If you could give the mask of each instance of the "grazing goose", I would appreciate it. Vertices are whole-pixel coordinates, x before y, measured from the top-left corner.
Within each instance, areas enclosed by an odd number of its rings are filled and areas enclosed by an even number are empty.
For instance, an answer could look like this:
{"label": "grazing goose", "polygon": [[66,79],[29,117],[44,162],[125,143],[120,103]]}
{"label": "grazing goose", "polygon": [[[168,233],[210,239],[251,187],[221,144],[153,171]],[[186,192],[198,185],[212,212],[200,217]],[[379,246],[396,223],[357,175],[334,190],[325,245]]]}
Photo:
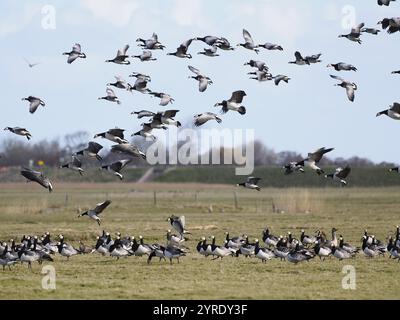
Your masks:
{"label": "grazing goose", "polygon": [[204,56],[215,57],[220,55],[216,53],[218,48],[218,47],[214,45],[209,48],[204,48],[203,51],[197,53],[199,54],[206,55]]}
{"label": "grazing goose", "polygon": [[380,6],[385,5],[385,6],[389,6],[391,1],[393,1],[393,2],[397,0],[377,0],[378,5]]}
{"label": "grazing goose", "polygon": [[121,102],[118,98],[115,93],[111,88],[107,87],[106,90],[106,94],[108,95],[101,97],[99,97],[98,100],[106,100],[112,102],[116,102],[117,104],[121,104]]}
{"label": "grazing goose", "polygon": [[242,186],[242,187],[254,190],[260,191],[262,189],[257,185],[261,178],[252,177],[252,176],[247,178],[246,182],[240,183],[236,185],[238,186]]}
{"label": "grazing goose", "polygon": [[287,83],[292,79],[285,75],[278,75],[271,78],[274,79],[274,82],[277,87],[281,81],[283,81]]}
{"label": "grazing goose", "polygon": [[381,248],[383,247],[373,244],[368,244],[368,238],[365,236],[363,236],[362,241],[362,249],[364,253],[367,257],[371,258],[375,257],[379,255],[384,255],[384,254],[387,249],[386,247]]}
{"label": "grazing goose", "polygon": [[103,147],[103,146],[95,142],[92,141],[88,143],[88,147],[84,149],[77,152],[76,153],[75,155],[79,155],[91,158],[95,158],[100,161],[102,160],[102,156],[101,158],[98,154]]}
{"label": "grazing goose", "polygon": [[129,57],[126,53],[129,48],[129,45],[125,45],[124,47],[118,50],[116,55],[115,58],[114,58],[110,60],[106,60],[105,62],[112,62],[118,64],[122,64],[129,65],[130,63],[130,61],[129,60],[125,60]]}
{"label": "grazing goose", "polygon": [[106,165],[102,166],[102,170],[103,169],[114,172],[114,175],[118,176],[120,179],[121,180],[123,179],[123,175],[120,172],[124,167],[132,161],[131,159],[126,159],[124,160],[120,160],[113,163],[109,165]]}
{"label": "grazing goose", "polygon": [[254,249],[255,257],[262,260],[263,263],[266,263],[267,260],[272,260],[270,259],[276,258],[276,256],[273,251],[270,250],[266,248],[260,248],[258,239],[256,239],[255,242],[255,247]]}
{"label": "grazing goose", "polygon": [[255,51],[258,55],[259,50],[257,48],[258,46],[254,44],[254,42],[249,32],[245,29],[243,29],[243,37],[245,41],[245,43],[239,44],[236,46],[241,46],[247,49]]}
{"label": "grazing goose", "polygon": [[29,140],[33,137],[32,136],[28,130],[24,128],[18,127],[7,127],[3,129],[6,131],[8,131],[7,130],[17,135],[24,136]]}
{"label": "grazing goose", "polygon": [[181,127],[181,123],[178,121],[174,119],[174,118],[179,111],[180,110],[167,110],[163,112],[158,112],[153,118],[153,120],[159,120],[162,124],[175,126],[177,127]]}
{"label": "grazing goose", "polygon": [[41,63],[40,62],[32,63],[25,58],[24,59],[24,60],[28,65],[31,69],[32,68],[37,65]]}
{"label": "grazing goose", "polygon": [[147,110],[142,110],[138,111],[134,111],[130,113],[138,116],[136,117],[139,119],[140,119],[144,117],[152,117],[156,114],[155,113]]}
{"label": "grazing goose", "polygon": [[139,149],[138,147],[128,143],[124,143],[126,144],[121,144],[113,145],[111,148],[111,152],[118,153],[120,153],[128,155],[135,157],[139,157],[143,159],[146,159],[146,154],[140,150]]}
{"label": "grazing goose", "polygon": [[[165,247],[163,246],[159,246],[159,247],[152,251],[149,256],[147,262],[150,263],[151,259],[156,256],[160,257],[160,259],[162,258],[166,259],[165,258],[170,260],[170,264],[172,264],[172,259],[177,259],[179,265],[179,258],[186,255],[186,254],[182,249],[174,247],[169,246]],[[162,256],[159,255],[162,254]]]}
{"label": "grazing goose", "polygon": [[379,112],[376,114],[377,117],[383,115],[385,115],[395,120],[400,120],[400,103],[394,102],[393,105],[389,106],[389,109]]}
{"label": "grazing goose", "polygon": [[78,251],[72,248],[64,246],[61,242],[58,242],[57,244],[58,252],[60,255],[66,257],[68,261],[70,257],[78,254]]}
{"label": "grazing goose", "polygon": [[268,42],[264,44],[259,44],[257,47],[263,48],[269,50],[277,50],[281,51],[283,50],[282,46],[278,45],[279,44],[275,44],[269,43]]}
{"label": "grazing goose", "polygon": [[149,92],[149,94],[153,96],[161,99],[159,105],[164,106],[168,105],[170,103],[172,104],[175,100],[168,94],[161,92],[162,93],[154,92]]}
{"label": "grazing goose", "polygon": [[[389,253],[389,258],[398,259],[398,262],[400,262],[400,248],[395,245],[391,236],[388,241],[387,250]],[[3,265],[3,269],[4,271],[4,267]]]}
{"label": "grazing goose", "polygon": [[342,83],[336,84],[335,85],[335,86],[339,86],[346,89],[347,96],[350,101],[353,102],[354,102],[355,94],[355,89],[356,91],[358,87],[357,86],[354,82],[352,82],[345,80],[342,78],[335,75],[330,75],[331,78],[335,79],[340,81]]}
{"label": "grazing goose", "polygon": [[342,186],[346,186],[347,184],[346,178],[349,174],[351,172],[351,168],[347,165],[344,169],[340,167],[336,169],[335,173],[333,173],[325,175],[325,178],[330,178],[334,180],[336,180],[340,182]]}
{"label": "grazing goose", "polygon": [[138,42],[142,42],[138,45],[145,49],[151,50],[155,50],[159,49],[162,50],[166,47],[158,41],[158,35],[155,33],[153,33],[151,38],[146,40],[139,38],[135,41]]}
{"label": "grazing goose", "polygon": [[6,266],[8,266],[9,270],[11,270],[11,265],[13,265],[19,261],[15,260],[11,260],[3,256],[1,256],[0,259],[0,266],[2,266],[4,272]]}
{"label": "grazing goose", "polygon": [[78,217],[79,218],[83,216],[87,216],[92,219],[95,220],[98,224],[100,227],[101,219],[97,216],[100,214],[110,205],[112,201],[111,200],[107,200],[105,201],[97,204],[95,208],[93,209],[88,210],[79,214]]}
{"label": "grazing goose", "polygon": [[120,89],[130,90],[130,85],[126,82],[128,81],[124,80],[121,76],[114,76],[116,80],[116,82],[112,83],[107,83],[107,86],[113,86]]}
{"label": "grazing goose", "polygon": [[119,144],[124,143],[128,143],[128,142],[124,137],[124,129],[116,128],[112,129],[109,129],[108,131],[100,133],[94,135],[94,138],[100,137],[111,141]]}
{"label": "grazing goose", "polygon": [[315,241],[315,243],[314,250],[315,254],[319,256],[320,260],[322,259],[324,261],[326,257],[330,256],[332,253],[332,251],[330,247],[324,245],[319,243],[319,241]]}
{"label": "grazing goose", "polygon": [[353,254],[343,249],[344,248],[336,247],[336,246],[332,244],[331,247],[331,251],[333,256],[336,257],[340,261],[344,259],[348,259],[354,257],[355,253]]}
{"label": "grazing goose", "polygon": [[60,166],[60,168],[68,168],[79,172],[80,175],[83,176],[84,170],[80,167],[82,167],[82,163],[77,156],[72,156],[72,161],[69,162],[65,164]]}
{"label": "grazing goose", "polygon": [[310,236],[305,234],[305,230],[302,229],[301,232],[300,240],[303,245],[308,246],[312,244],[315,244],[317,240],[315,236]]}
{"label": "grazing goose", "polygon": [[311,153],[308,153],[308,155],[306,159],[296,163],[296,165],[299,165],[303,167],[306,165],[308,166],[313,170],[315,170],[318,175],[319,175],[325,172],[320,168],[317,165],[324,155],[325,154],[332,151],[335,148],[331,148],[325,149],[327,148],[323,147]]}
{"label": "grazing goose", "polygon": [[132,136],[141,136],[145,138],[145,139],[149,138],[153,140],[154,142],[156,139],[156,135],[155,137],[152,133],[153,127],[152,129],[151,123],[143,123],[142,125],[142,129],[138,131],[137,132],[132,134]]}
{"label": "grazing goose", "polygon": [[49,190],[50,194],[53,190],[53,187],[51,182],[48,178],[44,176],[42,172],[35,171],[27,168],[24,168],[24,170],[21,170],[21,175],[25,177],[28,181],[33,181],[39,184],[43,187]]}
{"label": "grazing goose", "polygon": [[134,77],[138,79],[142,79],[148,81],[146,82],[151,82],[151,77],[148,75],[136,72],[134,72],[128,77]]}
{"label": "grazing goose", "polygon": [[37,110],[39,106],[45,106],[45,102],[41,99],[37,97],[31,96],[29,96],[25,98],[22,98],[22,101],[26,100],[27,101],[30,103],[29,107],[29,111],[32,115]]}
{"label": "grazing goose", "polygon": [[349,244],[350,243],[345,243],[342,235],[340,235],[339,240],[339,248],[351,254],[351,255],[355,255],[360,249]]}
{"label": "grazing goose", "polygon": [[227,113],[229,110],[236,111],[243,116],[246,112],[246,108],[243,106],[241,104],[246,94],[243,90],[238,90],[240,91],[234,91],[232,94],[231,98],[228,100],[224,100],[221,102],[214,105],[215,107],[220,106],[222,106],[221,113]]}
{"label": "grazing goose", "polygon": [[213,83],[211,79],[208,77],[204,75],[197,69],[189,65],[188,67],[190,71],[191,71],[197,75],[195,76],[189,76],[189,78],[192,78],[198,81],[199,83],[199,90],[200,92],[204,92],[207,88],[208,85]]}
{"label": "grazing goose", "polygon": [[282,169],[286,169],[285,170],[284,174],[287,175],[291,174],[298,171],[304,173],[304,170],[302,165],[298,164],[298,162],[291,162],[282,167],[284,168]]}
{"label": "grazing goose", "polygon": [[28,263],[28,268],[31,269],[32,269],[32,262],[35,262],[39,260],[39,254],[36,253],[36,252],[28,250],[26,247],[24,247],[20,249],[18,253],[19,261],[20,259],[21,263],[26,262]]}
{"label": "grazing goose", "polygon": [[210,46],[214,46],[216,44],[221,41],[221,38],[219,38],[215,36],[206,36],[204,37],[197,37],[192,40],[194,40],[201,41],[205,43]]}
{"label": "grazing goose", "polygon": [[363,33],[367,33],[375,35],[379,35],[377,34],[382,31],[379,30],[374,28],[362,28],[361,31]]}
{"label": "grazing goose", "polygon": [[185,228],[185,216],[182,216],[178,217],[174,215],[170,215],[172,216],[168,217],[167,221],[169,221],[172,227],[180,234],[181,238],[182,238],[184,234],[190,234]]}
{"label": "grazing goose", "polygon": [[286,259],[288,261],[296,264],[303,261],[307,261],[313,258],[314,256],[312,253],[304,249],[300,249],[299,244],[297,241],[294,249],[293,249],[287,254]]}
{"label": "grazing goose", "polygon": [[176,52],[172,53],[167,53],[167,55],[173,55],[180,58],[187,58],[191,59],[192,57],[192,55],[188,53],[187,52],[188,49],[193,40],[194,39],[189,39],[181,44],[176,50]]}
{"label": "grazing goose", "polygon": [[309,60],[306,59],[302,57],[301,53],[298,51],[295,52],[295,56],[296,60],[294,61],[292,61],[288,62],[291,64],[302,65],[310,65],[310,64]]}
{"label": "grazing goose", "polygon": [[78,58],[86,58],[86,54],[81,52],[81,45],[77,43],[75,43],[72,48],[72,51],[68,52],[64,52],[63,55],[68,55],[67,63],[70,64],[76,60]]}
{"label": "grazing goose", "polygon": [[268,71],[269,69],[265,62],[256,60],[251,60],[243,64],[245,65],[249,65],[249,66],[257,68],[260,71]]}
{"label": "grazing goose", "polygon": [[158,59],[152,57],[152,52],[148,50],[144,50],[141,55],[134,55],[131,57],[136,58],[137,58],[141,60],[142,62],[149,61],[154,61]]}
{"label": "grazing goose", "polygon": [[235,48],[231,46],[230,42],[225,38],[223,37],[221,37],[217,43],[214,44],[219,48],[219,49],[227,51],[231,50],[235,50]]}
{"label": "grazing goose", "polygon": [[391,18],[385,18],[381,21],[380,21],[377,23],[382,25],[382,29],[387,29],[387,32],[390,34],[400,31],[400,17],[395,17]]}
{"label": "grazing goose", "polygon": [[202,125],[211,120],[216,120],[218,124],[222,122],[222,119],[217,116],[216,114],[209,112],[204,112],[206,113],[199,114],[193,117],[195,118],[194,123],[195,126],[198,127]]}
{"label": "grazing goose", "polygon": [[262,239],[266,245],[272,247],[270,246],[276,247],[279,241],[279,238],[271,234],[270,233],[269,228],[264,229],[262,235]]}
{"label": "grazing goose", "polygon": [[250,72],[246,74],[250,75],[254,75],[254,77],[250,77],[249,79],[253,79],[258,81],[261,82],[272,80],[272,75],[268,72],[264,70],[265,71],[260,71],[258,70],[254,72]]}
{"label": "grazing goose", "polygon": [[354,26],[349,34],[343,35],[344,34],[337,36],[340,38],[346,38],[351,41],[361,44],[362,42],[360,38],[361,33],[361,29],[363,28],[365,24],[363,23],[361,23],[356,26]]}
{"label": "grazing goose", "polygon": [[338,62],[340,63],[332,64],[328,64],[327,67],[332,67],[337,71],[357,71],[357,68],[350,64],[349,64],[342,62]]}
{"label": "grazing goose", "polygon": [[307,57],[303,58],[309,62],[309,64],[313,64],[321,62],[321,60],[319,59],[322,54],[321,53],[319,54],[312,55],[310,56],[305,56]]}

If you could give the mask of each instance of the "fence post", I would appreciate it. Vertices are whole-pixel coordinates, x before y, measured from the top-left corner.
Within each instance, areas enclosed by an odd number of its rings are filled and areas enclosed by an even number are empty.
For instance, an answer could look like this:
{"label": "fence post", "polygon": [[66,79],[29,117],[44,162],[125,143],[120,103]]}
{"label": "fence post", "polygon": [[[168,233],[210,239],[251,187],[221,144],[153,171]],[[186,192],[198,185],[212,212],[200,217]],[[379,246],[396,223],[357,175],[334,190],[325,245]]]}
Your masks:
{"label": "fence post", "polygon": [[153,192],[153,196],[154,206],[157,206],[157,197],[155,189]]}
{"label": "fence post", "polygon": [[238,209],[238,204],[237,193],[238,192],[234,191],[234,201],[235,209]]}

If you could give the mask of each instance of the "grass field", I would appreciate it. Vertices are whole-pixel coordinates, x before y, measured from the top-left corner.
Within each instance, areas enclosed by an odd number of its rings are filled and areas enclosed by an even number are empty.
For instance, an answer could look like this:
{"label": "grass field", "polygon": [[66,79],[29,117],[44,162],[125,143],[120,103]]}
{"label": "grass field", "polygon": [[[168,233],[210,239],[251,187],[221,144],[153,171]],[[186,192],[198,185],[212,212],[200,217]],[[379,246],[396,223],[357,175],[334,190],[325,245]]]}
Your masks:
{"label": "grass field", "polygon": [[[170,214],[185,215],[188,229],[192,232],[188,245],[192,251],[181,259],[181,264],[154,261],[148,266],[145,257],[130,257],[117,260],[95,254],[74,256],[69,261],[57,255],[53,264],[56,270],[57,290],[49,291],[41,288],[42,275],[40,266],[35,263],[32,272],[24,265],[17,265],[10,271],[0,271],[0,299],[7,299],[186,299],[400,299],[400,263],[384,258],[368,259],[361,254],[354,259],[340,262],[333,258],[322,262],[317,259],[296,265],[275,260],[263,264],[259,259],[234,258],[228,257],[222,260],[212,261],[201,256],[194,250],[199,237],[215,235],[218,243],[223,243],[225,230],[233,235],[247,233],[251,239],[260,238],[262,230],[267,224],[275,235],[283,234],[290,230],[297,238],[303,227],[310,235],[318,228],[328,233],[335,226],[347,241],[361,246],[360,239],[365,228],[384,241],[400,222],[399,209],[399,188],[347,188],[279,189],[265,188],[259,193],[224,185],[178,184],[56,184],[53,194],[32,183],[0,184],[0,240],[19,239],[24,234],[42,234],[48,230],[54,239],[56,234],[63,233],[67,242],[76,244],[80,238],[87,244],[94,244],[96,235],[104,229],[114,235],[118,231],[125,235],[143,236],[146,242],[164,242],[166,230],[171,227],[166,220]],[[76,217],[77,209],[90,207],[108,198],[114,202],[103,214],[101,228],[92,220]],[[352,264],[356,271],[356,290],[342,290],[343,265]],[[272,201],[286,213],[271,213]],[[233,195],[236,190],[238,201],[236,209]],[[154,191],[156,191],[156,205],[154,201]]]}

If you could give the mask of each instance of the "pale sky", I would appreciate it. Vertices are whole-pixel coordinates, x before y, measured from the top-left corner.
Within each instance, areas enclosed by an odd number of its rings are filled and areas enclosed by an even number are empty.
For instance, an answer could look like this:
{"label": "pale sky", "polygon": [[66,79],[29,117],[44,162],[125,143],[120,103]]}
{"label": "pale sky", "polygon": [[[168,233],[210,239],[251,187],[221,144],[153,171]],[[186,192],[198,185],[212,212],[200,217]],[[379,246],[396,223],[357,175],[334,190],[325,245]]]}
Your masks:
{"label": "pale sky", "polygon": [[[115,89],[122,102],[121,106],[96,99],[105,94],[106,84],[114,81],[114,74],[133,81],[128,75],[135,71],[152,75],[152,82],[148,85],[152,90],[170,93],[177,100],[166,108],[180,110],[176,118],[183,123],[189,122],[195,114],[208,111],[219,113],[214,104],[230,97],[233,90],[245,90],[247,94],[243,103],[247,109],[245,117],[231,111],[222,116],[222,124],[208,123],[205,128],[235,128],[254,129],[257,138],[276,151],[291,150],[305,154],[322,146],[335,147],[330,157],[367,157],[376,162],[384,161],[399,162],[399,152],[396,147],[400,128],[400,123],[384,116],[376,118],[376,113],[385,109],[395,101],[400,101],[400,76],[389,73],[400,68],[400,33],[390,35],[382,31],[378,36],[362,34],[362,46],[337,36],[350,31],[342,27],[354,8],[356,23],[365,22],[368,27],[376,27],[381,18],[396,16],[400,8],[400,3],[391,3],[390,7],[379,7],[374,0],[303,0],[260,1],[210,0],[129,0],[18,1],[6,0],[0,2],[0,40],[3,48],[0,63],[0,82],[2,90],[2,107],[1,126],[19,126],[28,128],[36,141],[47,138],[51,139],[80,130],[85,130],[93,134],[115,127],[126,128],[129,135],[139,130],[141,121],[130,115],[131,111],[144,108],[155,111],[167,109],[158,105],[159,100],[136,92],[132,94]],[[181,59],[165,54],[174,51],[183,41],[196,36],[214,35],[227,37],[233,45],[243,42],[242,28],[249,30],[256,43],[274,42],[283,46],[284,51],[267,51],[262,48],[259,55],[243,48],[232,51],[219,51],[220,56],[213,58],[197,55],[206,45],[201,42],[193,42],[189,49],[194,59]],[[132,58],[129,66],[110,64],[103,61],[114,57],[118,48],[130,44],[129,55],[142,53],[135,41],[138,37],[149,38],[153,32],[157,33],[161,42],[168,48],[152,52],[157,61],[145,62]],[[251,59],[265,61],[273,74],[284,74],[291,77],[289,84],[281,83],[278,88],[271,82],[257,82],[247,78],[251,68],[242,64]],[[333,86],[336,82],[328,76],[337,73],[325,65],[342,61],[353,64],[359,72],[342,72],[338,75],[359,84],[354,104],[348,101],[344,89]],[[205,93],[198,92],[197,82],[187,77],[192,74],[186,67],[190,64],[207,74],[214,82]],[[297,49],[304,55],[322,53],[322,63],[309,66],[289,65]],[[79,59],[69,65],[62,53],[71,49],[75,42],[80,43],[88,59]],[[20,99],[29,95],[41,97],[47,104],[44,108],[40,107],[33,115],[28,112],[28,103]],[[44,29],[42,25],[49,8],[46,4],[55,9],[55,29]],[[23,57],[40,64],[31,69],[27,67]],[[0,131],[0,142],[12,136],[10,132]]]}

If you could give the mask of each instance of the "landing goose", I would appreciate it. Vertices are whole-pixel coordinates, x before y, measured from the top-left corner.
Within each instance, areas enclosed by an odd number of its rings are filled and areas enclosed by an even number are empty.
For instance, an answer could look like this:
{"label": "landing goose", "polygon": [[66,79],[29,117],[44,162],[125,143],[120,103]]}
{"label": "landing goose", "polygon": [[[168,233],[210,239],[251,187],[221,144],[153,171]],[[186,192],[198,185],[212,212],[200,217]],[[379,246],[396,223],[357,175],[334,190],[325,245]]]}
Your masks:
{"label": "landing goose", "polygon": [[139,149],[138,147],[128,143],[123,143],[125,144],[121,144],[113,145],[111,148],[111,152],[118,153],[120,153],[128,155],[135,157],[139,157],[143,159],[146,159],[146,154],[140,150]]}
{"label": "landing goose", "polygon": [[249,32],[245,29],[243,29],[243,37],[245,41],[246,42],[237,45],[237,46],[241,46],[247,49],[255,51],[258,55],[259,50],[257,48],[258,46],[254,44],[254,42]]}
{"label": "landing goose", "polygon": [[138,45],[145,49],[151,50],[155,50],[159,49],[162,50],[166,47],[158,41],[158,35],[155,33],[153,33],[150,39],[144,40],[146,39],[139,38],[135,41],[138,42],[142,42]]}
{"label": "landing goose", "polygon": [[274,79],[274,82],[277,87],[281,81],[285,81],[283,82],[288,83],[291,78],[285,75],[278,75],[271,78]]}
{"label": "landing goose", "polygon": [[141,60],[142,62],[147,61],[154,61],[158,59],[152,57],[152,52],[148,50],[144,50],[141,55],[132,55],[133,58],[137,58]]}
{"label": "landing goose", "polygon": [[337,71],[357,71],[357,68],[350,64],[342,62],[338,62],[340,63],[332,64],[328,64],[327,67],[332,67]]}
{"label": "landing goose", "polygon": [[259,43],[258,47],[263,48],[269,50],[277,50],[281,51],[283,50],[282,46],[281,46],[277,44],[270,43],[266,42],[268,43],[260,44]]}
{"label": "landing goose", "polygon": [[53,190],[53,187],[51,181],[45,176],[44,176],[42,172],[35,171],[27,168],[24,168],[24,170],[21,170],[21,175],[28,179],[28,182],[31,181],[35,182],[39,184],[43,187],[49,190],[50,194]]}
{"label": "landing goose", "polygon": [[351,41],[361,44],[362,42],[360,38],[361,33],[361,29],[363,28],[365,24],[363,22],[352,28],[350,33],[344,35],[344,34],[337,36],[340,38],[346,38]]}
{"label": "landing goose", "polygon": [[106,96],[100,97],[97,99],[102,100],[106,100],[112,102],[116,102],[117,104],[121,104],[121,102],[118,98],[115,93],[110,87],[106,88]]}
{"label": "landing goose", "polygon": [[153,118],[153,120],[160,120],[162,124],[175,126],[180,127],[181,127],[181,123],[178,121],[174,119],[174,118],[179,111],[180,110],[167,110],[163,112],[158,112]]}
{"label": "landing goose", "polygon": [[68,168],[79,172],[80,175],[83,176],[84,171],[82,168],[82,162],[76,156],[72,156],[72,160],[69,162],[65,164],[60,166],[60,168]]}
{"label": "landing goose", "polygon": [[367,33],[375,35],[379,35],[377,34],[381,31],[380,30],[373,28],[362,28],[361,31],[363,33]]}
{"label": "landing goose", "polygon": [[336,84],[335,85],[335,86],[339,86],[346,89],[346,93],[348,98],[351,102],[354,102],[355,94],[355,90],[357,90],[357,85],[353,82],[345,80],[342,78],[335,75],[330,75],[331,78],[335,79],[340,81],[342,83]]}
{"label": "landing goose", "polygon": [[387,32],[390,34],[400,31],[400,17],[393,17],[391,18],[385,18],[377,23],[380,24],[381,24],[383,30],[387,29]]}
{"label": "landing goose", "polygon": [[116,128],[112,129],[109,129],[108,131],[100,133],[94,135],[94,138],[100,137],[111,141],[119,144],[124,143],[128,143],[128,142],[124,137],[124,129]]}
{"label": "landing goose", "polygon": [[33,137],[32,136],[28,130],[24,128],[18,127],[7,127],[3,129],[6,131],[8,131],[7,130],[17,135],[24,136],[29,140]]}
{"label": "landing goose", "polygon": [[79,218],[83,216],[87,216],[92,219],[94,220],[98,223],[99,227],[101,223],[101,219],[97,216],[100,214],[110,205],[112,201],[110,200],[106,200],[106,201],[99,203],[98,203],[94,209],[91,209],[83,212],[78,215],[78,219]]}
{"label": "landing goose", "polygon": [[25,98],[22,98],[22,101],[26,100],[27,101],[30,103],[29,107],[29,111],[32,115],[37,110],[39,106],[45,106],[45,102],[41,99],[37,97],[31,96],[29,96]]}
{"label": "landing goose", "polygon": [[149,94],[153,96],[161,99],[159,105],[164,106],[168,105],[170,103],[172,104],[175,100],[168,94],[161,92],[149,92]]}
{"label": "landing goose", "polygon": [[108,60],[105,61],[108,62],[112,62],[118,64],[122,64],[129,65],[130,63],[130,61],[126,59],[129,57],[126,53],[129,48],[129,45],[125,45],[124,47],[118,50],[116,55],[115,58]]}
{"label": "landing goose", "polygon": [[270,260],[276,257],[276,256],[273,251],[270,250],[266,248],[260,248],[258,239],[256,239],[255,242],[255,247],[254,249],[255,257],[259,259],[264,263],[266,263],[267,260]]}
{"label": "landing goose", "polygon": [[167,53],[167,55],[173,55],[180,58],[187,58],[191,59],[192,57],[192,55],[188,53],[187,52],[188,49],[193,40],[194,39],[189,39],[181,44],[176,50],[176,52],[171,53]]}
{"label": "landing goose", "polygon": [[77,43],[76,42],[73,46],[71,51],[69,52],[64,52],[63,55],[68,55],[67,63],[70,64],[76,60],[78,58],[86,58],[86,54],[81,51],[81,45]]}
{"label": "landing goose", "polygon": [[221,37],[219,41],[216,43],[215,44],[219,49],[227,51],[231,50],[235,50],[235,48],[231,46],[230,42],[225,38],[223,37]]}
{"label": "landing goose", "polygon": [[222,40],[218,37],[214,36],[206,36],[204,37],[198,37],[194,38],[194,40],[201,41],[205,43],[210,46],[212,46],[216,44]]}
{"label": "landing goose", "polygon": [[153,141],[156,140],[156,136],[154,136],[152,132],[153,128],[152,129],[151,123],[143,123],[142,125],[142,129],[132,134],[132,136],[141,136],[145,138],[145,139],[149,138],[153,140]]}
{"label": "landing goose", "polygon": [[243,90],[238,90],[240,91],[234,91],[232,94],[231,98],[228,100],[224,100],[221,102],[214,105],[216,107],[218,106],[222,106],[221,112],[226,114],[229,110],[236,111],[243,116],[246,112],[246,108],[243,106],[241,104],[246,94]]}
{"label": "landing goose", "polygon": [[291,64],[302,65],[310,65],[310,64],[309,60],[306,59],[302,57],[301,53],[298,51],[295,52],[295,56],[296,60],[294,61],[292,61],[288,62]]}
{"label": "landing goose", "polygon": [[253,79],[258,81],[261,82],[272,80],[272,75],[268,72],[264,70],[262,71],[256,70],[258,71],[253,72],[249,72],[246,74],[250,75],[254,75],[254,77],[250,77],[249,79]]}
{"label": "landing goose", "polygon": [[138,111],[134,111],[130,113],[138,116],[136,117],[139,119],[140,119],[144,117],[152,117],[156,114],[154,112],[146,110],[142,110]]}
{"label": "landing goose", "polygon": [[209,112],[204,112],[206,113],[199,114],[193,117],[195,118],[194,123],[195,126],[198,127],[202,125],[211,120],[216,120],[218,124],[222,122],[222,119],[217,116],[216,114]]}
{"label": "landing goose", "polygon": [[199,83],[199,90],[200,92],[204,92],[207,88],[208,85],[213,83],[211,79],[207,76],[203,75],[197,68],[193,68],[195,67],[189,65],[188,67],[190,71],[191,71],[197,75],[195,76],[189,76],[189,78],[192,78],[198,81]]}
{"label": "landing goose", "polygon": [[183,237],[184,234],[190,234],[185,228],[185,220],[186,222],[185,216],[182,216],[178,217],[174,215],[170,215],[172,216],[168,217],[167,221],[169,221],[172,227]]}
{"label": "landing goose", "polygon": [[395,120],[400,120],[400,103],[394,102],[393,105],[389,106],[389,109],[379,112],[376,114],[377,117],[383,115],[385,115]]}
{"label": "landing goose", "polygon": [[298,162],[291,162],[282,167],[285,169],[284,175],[288,175],[298,171],[304,173],[304,170],[302,165],[298,164]]}
{"label": "landing goose", "polygon": [[103,147],[103,146],[95,142],[92,141],[88,143],[88,147],[75,153],[75,155],[79,155],[91,158],[95,158],[100,161],[102,160],[102,156],[101,158],[98,154]]}
{"label": "landing goose", "polygon": [[377,0],[378,5],[380,6],[384,5],[385,6],[389,6],[391,1],[393,1],[393,2],[397,0]]}
{"label": "landing goose", "polygon": [[334,180],[336,180],[340,182],[342,186],[346,186],[347,185],[347,181],[345,180],[350,173],[351,172],[351,168],[347,165],[344,169],[340,167],[336,169],[335,173],[325,175],[325,178],[330,178]]}
{"label": "landing goose", "polygon": [[313,152],[308,154],[307,158],[303,160],[296,163],[296,165],[299,165],[303,167],[306,165],[310,167],[313,170],[319,175],[325,172],[320,168],[317,165],[324,155],[325,154],[334,150],[334,148],[330,148],[326,149],[327,148],[323,147]]}
{"label": "landing goose", "polygon": [[126,80],[125,80],[120,76],[114,76],[116,80],[116,82],[112,83],[107,83],[107,86],[113,86],[117,88],[122,89],[128,90],[130,89],[130,85],[128,84]]}
{"label": "landing goose", "polygon": [[250,60],[247,62],[243,64],[245,65],[249,65],[249,66],[257,68],[260,71],[268,71],[269,69],[265,62],[256,60]]}
{"label": "landing goose", "polygon": [[238,182],[237,186],[242,186],[242,187],[254,190],[260,191],[262,189],[258,186],[258,182],[262,179],[261,178],[253,177],[248,177],[246,181],[247,182],[239,183]]}
{"label": "landing goose", "polygon": [[114,172],[114,175],[118,176],[120,179],[121,180],[123,179],[123,175],[120,172],[124,167],[132,161],[131,159],[123,159],[125,160],[121,160],[111,163],[113,164],[101,166],[103,167],[101,168],[103,169]]}
{"label": "landing goose", "polygon": [[199,54],[211,57],[215,57],[220,55],[216,53],[218,52],[217,51],[218,47],[214,45],[209,48],[204,48],[203,51],[197,53]]}

